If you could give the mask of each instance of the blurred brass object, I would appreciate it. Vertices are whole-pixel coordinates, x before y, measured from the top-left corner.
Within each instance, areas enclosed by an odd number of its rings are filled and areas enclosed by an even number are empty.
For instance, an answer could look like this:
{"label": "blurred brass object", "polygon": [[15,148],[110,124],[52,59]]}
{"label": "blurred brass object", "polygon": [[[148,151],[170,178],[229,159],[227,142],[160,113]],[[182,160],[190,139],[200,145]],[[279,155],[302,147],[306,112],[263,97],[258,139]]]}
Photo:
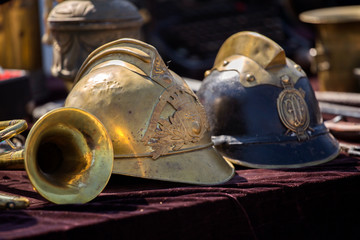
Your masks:
{"label": "blurred brass object", "polygon": [[74,86],[66,99],[65,106],[84,109],[97,116],[108,130],[113,143],[115,159],[113,173],[153,179],[196,184],[217,184],[229,180],[234,174],[234,167],[224,160],[212,146],[206,114],[197,97],[188,86],[183,79],[168,69],[156,49],[152,46],[135,39],[124,38],[103,45],[90,54],[81,67],[74,82]]}
{"label": "blurred brass object", "polygon": [[44,33],[41,40],[43,44],[46,44],[51,45],[53,40],[52,37],[49,27],[49,24],[47,20],[49,14],[53,7],[53,4],[54,0],[44,0],[43,3],[43,14],[42,18],[44,25]]}
{"label": "blurred brass object", "polygon": [[[0,155],[0,166],[8,167],[15,159],[16,163],[20,160],[24,161],[26,170],[31,183],[38,193],[48,200],[57,204],[84,203],[89,201],[96,197],[103,189],[106,185],[110,177],[113,164],[113,150],[111,141],[106,130],[99,120],[92,115],[82,110],[71,108],[58,108],[46,114],[37,121],[30,131],[26,141],[24,149],[18,150]],[[1,127],[10,126],[0,132],[2,139],[6,139],[26,128],[23,120],[1,122]]]}
{"label": "blurred brass object", "polygon": [[0,66],[4,68],[17,69],[24,69],[28,70],[41,69],[42,65],[41,52],[40,29],[39,22],[38,0],[13,0],[0,5]]}
{"label": "blurred brass object", "polygon": [[315,61],[319,82],[320,91],[360,92],[359,83],[354,74],[354,69],[360,66],[360,5],[358,6],[353,6],[337,7],[318,9],[304,12],[300,14],[300,19],[304,22],[314,24],[317,30],[316,47],[311,53],[315,57]]}
{"label": "blurred brass object", "polygon": [[123,37],[140,38],[140,32],[143,21],[140,14],[135,6],[131,3],[125,0],[120,1],[116,0],[86,0],[78,1],[68,0],[60,3],[53,8],[48,17],[48,22],[51,33],[53,37],[53,62],[51,70],[52,74],[65,80],[68,89],[71,89],[75,77],[78,70],[83,62],[90,53],[98,47],[106,43]]}
{"label": "blurred brass object", "polygon": [[28,207],[30,203],[28,199],[24,197],[20,196],[16,196],[5,194],[0,193],[0,209],[23,209]]}

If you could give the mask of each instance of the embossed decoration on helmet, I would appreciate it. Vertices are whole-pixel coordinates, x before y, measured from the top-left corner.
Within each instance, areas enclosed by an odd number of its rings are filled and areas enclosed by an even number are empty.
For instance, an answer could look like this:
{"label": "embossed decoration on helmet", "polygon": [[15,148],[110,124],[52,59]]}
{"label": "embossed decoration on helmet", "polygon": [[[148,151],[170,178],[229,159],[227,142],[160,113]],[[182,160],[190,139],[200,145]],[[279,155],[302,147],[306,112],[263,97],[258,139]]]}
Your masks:
{"label": "embossed decoration on helmet", "polygon": [[[152,114],[149,126],[142,140],[147,145],[153,147],[152,158],[156,159],[162,155],[166,154],[170,151],[178,151],[185,145],[191,143],[195,143],[201,140],[205,131],[209,129],[205,111],[194,94],[181,86],[173,85],[162,94]],[[160,116],[167,104],[170,104],[175,111],[174,113],[166,118]]]}
{"label": "embossed decoration on helmet", "polygon": [[297,135],[299,141],[305,140],[309,137],[306,131],[308,129],[310,120],[309,117],[309,113],[307,105],[304,99],[305,95],[305,92],[300,90],[295,89],[293,85],[290,80],[286,78],[281,80],[284,87],[284,89],[279,95],[277,99],[277,107],[279,116],[282,122],[288,130],[286,134],[292,131]]}

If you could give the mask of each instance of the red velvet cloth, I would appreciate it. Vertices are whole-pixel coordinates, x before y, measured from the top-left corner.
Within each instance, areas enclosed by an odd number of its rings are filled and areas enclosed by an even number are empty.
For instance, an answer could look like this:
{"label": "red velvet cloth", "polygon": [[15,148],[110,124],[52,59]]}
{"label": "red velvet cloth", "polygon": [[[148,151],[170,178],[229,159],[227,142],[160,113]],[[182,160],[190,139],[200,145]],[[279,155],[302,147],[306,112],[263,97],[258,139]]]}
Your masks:
{"label": "red velvet cloth", "polygon": [[105,189],[99,196],[89,203],[80,205],[56,205],[46,201],[32,189],[25,171],[0,171],[0,192],[20,195],[30,198],[31,204],[27,210],[0,210],[0,239],[19,239],[23,238],[50,239],[73,239],[77,238],[104,239],[350,239],[357,239],[360,225],[360,164],[357,158],[340,155],[337,159],[322,165],[298,169],[284,170],[271,170],[238,168],[234,178],[225,184],[210,187],[206,186],[197,186],[157,181],[114,175]]}

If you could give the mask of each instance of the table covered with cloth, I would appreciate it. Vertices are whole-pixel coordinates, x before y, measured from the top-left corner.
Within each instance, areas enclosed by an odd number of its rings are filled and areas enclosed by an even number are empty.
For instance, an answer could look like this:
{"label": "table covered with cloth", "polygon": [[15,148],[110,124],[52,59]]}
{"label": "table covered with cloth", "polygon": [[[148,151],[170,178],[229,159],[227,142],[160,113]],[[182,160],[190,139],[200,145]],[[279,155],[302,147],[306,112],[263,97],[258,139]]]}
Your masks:
{"label": "table covered with cloth", "polygon": [[228,182],[215,186],[199,186],[143,179],[117,175],[112,175],[109,183],[101,194],[89,203],[83,204],[59,205],[49,203],[33,190],[25,171],[4,170],[0,172],[0,193],[8,193],[24,196],[30,199],[30,206],[23,210],[0,210],[0,239],[73,239],[77,238],[100,239],[360,239],[360,163],[358,158],[341,154],[335,160],[321,165],[297,169],[280,169],[276,170],[237,168],[235,177]]}

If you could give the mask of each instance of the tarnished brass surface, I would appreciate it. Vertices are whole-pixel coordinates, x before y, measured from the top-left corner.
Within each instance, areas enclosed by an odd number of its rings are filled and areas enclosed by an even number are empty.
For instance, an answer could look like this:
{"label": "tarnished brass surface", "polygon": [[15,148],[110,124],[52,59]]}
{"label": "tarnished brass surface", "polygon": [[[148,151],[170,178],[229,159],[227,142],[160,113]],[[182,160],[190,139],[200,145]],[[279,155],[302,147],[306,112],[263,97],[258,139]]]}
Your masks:
{"label": "tarnished brass surface", "polygon": [[[207,76],[210,72],[215,70],[220,71],[227,71],[232,70],[238,72],[240,82],[246,87],[256,86],[262,84],[269,84],[282,87],[281,81],[274,81],[274,79],[280,79],[282,75],[286,75],[293,80],[294,85],[299,78],[307,76],[300,66],[296,64],[285,56],[284,50],[278,45],[273,44],[271,39],[257,33],[244,31],[233,35],[227,39],[221,47],[217,55],[213,68],[204,75]],[[248,44],[238,44],[245,41]]]}
{"label": "tarnished brass surface", "polygon": [[217,184],[228,180],[234,175],[234,168],[221,157],[212,146],[205,111],[195,95],[182,78],[167,68],[156,49],[152,46],[134,39],[121,39],[104,45],[92,52],[83,64],[75,80],[74,86],[66,99],[65,106],[84,109],[98,117],[108,130],[113,143],[115,159],[113,173],[154,179],[199,184]]}
{"label": "tarnished brass surface", "polygon": [[[273,66],[282,65],[286,63],[284,50],[279,46],[271,44],[271,40],[264,36],[254,32],[250,32],[244,31],[233,35],[226,40],[222,45],[216,57],[214,64],[214,68],[215,68],[223,64],[227,57],[240,54],[247,57],[252,59],[264,68],[269,68]],[[249,44],[238,44],[242,42],[246,42]],[[264,44],[265,41],[268,44]]]}
{"label": "tarnished brass surface", "polygon": [[88,55],[98,47],[106,43],[124,37],[141,38],[141,28],[143,21],[136,7],[131,3],[125,0],[121,1],[115,0],[85,0],[79,1],[71,0],[67,0],[56,5],[49,14],[48,21],[49,26],[53,40],[53,62],[51,70],[52,74],[65,80],[69,89],[71,89],[73,81],[79,68]]}
{"label": "tarnished brass surface", "polygon": [[34,70],[42,68],[41,50],[40,31],[39,21],[38,0],[11,0],[11,1],[1,4],[0,5],[0,66],[4,68]]}
{"label": "tarnished brass surface", "polygon": [[27,129],[27,124],[25,120],[11,120],[9,121],[1,121],[0,124],[0,133],[0,141],[3,141],[21,133],[22,132]]}
{"label": "tarnished brass surface", "polygon": [[16,196],[4,194],[0,193],[0,209],[23,209],[29,206],[30,204],[29,200],[27,198],[20,196]]}
{"label": "tarnished brass surface", "polygon": [[10,140],[10,138],[14,137],[14,136],[19,134],[27,129],[27,124],[25,120],[11,120],[9,121],[0,121],[0,141],[2,141],[6,140],[13,150],[0,154],[0,163],[1,169],[3,169],[9,167],[12,169],[19,169],[24,168],[24,159],[23,152],[21,149],[20,151],[14,146]]}
{"label": "tarnished brass surface", "polygon": [[302,21],[316,25],[316,51],[311,51],[315,61],[314,64],[318,75],[319,83],[319,89],[322,91],[360,92],[360,85],[354,74],[354,69],[360,66],[360,6],[352,6],[325,8],[308,11],[301,13],[299,17]]}
{"label": "tarnished brass surface", "polygon": [[[31,129],[26,140],[24,149],[13,152],[0,155],[0,166],[8,167],[11,162],[17,163],[18,159],[24,161],[26,171],[31,182],[37,192],[49,201],[60,204],[79,203],[84,203],[89,201],[96,197],[103,189],[106,185],[111,175],[113,163],[113,150],[111,141],[105,128],[99,120],[92,115],[82,110],[73,108],[58,108],[46,114],[37,121]],[[23,121],[18,121],[14,124],[10,122],[0,122],[1,127],[8,125],[11,126],[1,131],[2,139],[10,137],[24,128]]]}

